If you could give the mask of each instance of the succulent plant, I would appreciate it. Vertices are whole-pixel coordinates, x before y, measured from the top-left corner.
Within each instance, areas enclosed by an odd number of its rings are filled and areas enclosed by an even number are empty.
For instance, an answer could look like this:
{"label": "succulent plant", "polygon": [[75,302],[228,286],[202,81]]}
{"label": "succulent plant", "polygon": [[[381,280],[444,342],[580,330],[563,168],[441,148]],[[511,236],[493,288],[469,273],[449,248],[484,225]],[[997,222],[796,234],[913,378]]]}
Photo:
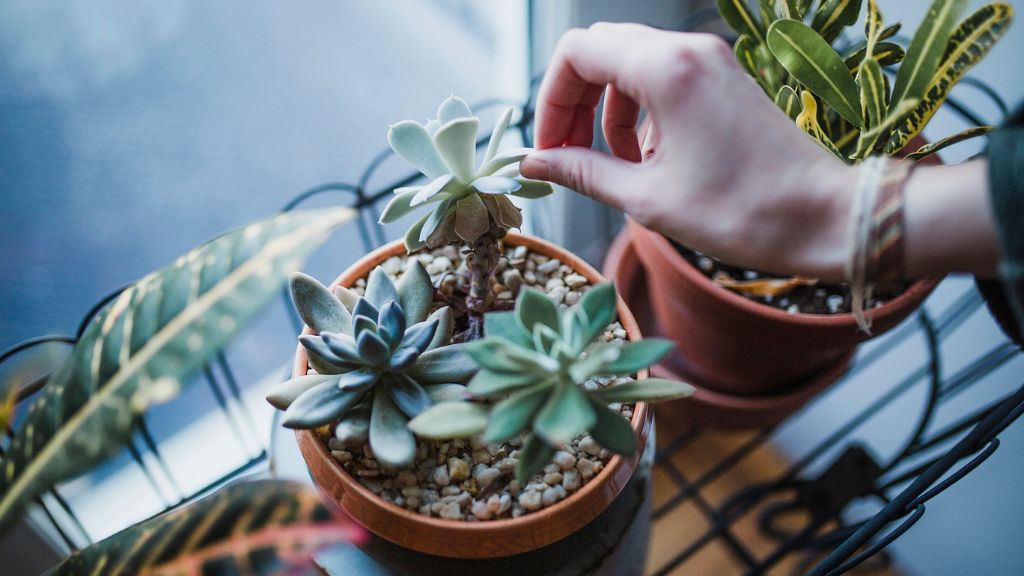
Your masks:
{"label": "succulent plant", "polygon": [[629,376],[663,358],[672,348],[670,341],[653,338],[619,345],[599,339],[615,315],[616,292],[611,284],[599,284],[587,291],[576,306],[564,309],[536,289],[522,289],[514,311],[489,313],[485,317],[486,338],[466,344],[466,351],[481,368],[467,386],[473,397],[497,401],[489,411],[481,404],[462,401],[440,402],[410,422],[410,427],[419,435],[430,437],[471,436],[483,431],[486,442],[506,441],[524,432],[529,433],[515,474],[524,483],[550,460],[556,449],[584,433],[590,433],[597,442],[614,453],[629,455],[635,451],[635,439],[628,420],[607,407],[612,402],[658,401],[685,397],[693,392],[691,385],[655,377],[588,391],[581,385],[595,376]]}
{"label": "succulent plant", "polygon": [[422,125],[412,120],[401,121],[391,126],[388,135],[389,144],[397,154],[411,163],[431,181],[425,185],[395,189],[395,196],[387,205],[380,219],[381,223],[391,223],[425,205],[439,204],[410,228],[404,240],[410,253],[426,245],[431,248],[464,242],[470,246],[490,231],[504,231],[522,226],[520,210],[507,198],[509,194],[526,198],[537,198],[550,194],[552,190],[550,183],[522,178],[518,171],[518,163],[530,149],[521,148],[499,153],[498,149],[513,114],[511,107],[505,111],[494,128],[480,167],[475,164],[479,118],[473,116],[469,106],[460,98],[452,96],[442,102],[437,112],[437,117]]}
{"label": "succulent plant", "polygon": [[[742,0],[717,0],[723,19],[740,34],[734,48],[739,61],[768,94],[801,128],[831,153],[849,163],[856,163],[872,155],[900,153],[923,128],[964,74],[987,54],[1005,32],[1012,20],[1013,8],[1005,2],[995,2],[984,6],[957,24],[967,0],[935,0],[906,50],[891,40],[900,29],[899,23],[886,27],[875,0],[821,0],[814,10],[812,0],[760,1],[759,19]],[[938,140],[907,155],[916,160],[956,143],[988,132],[992,128],[984,125]],[[834,48],[846,28],[856,23],[863,4],[866,12],[864,38],[845,51]],[[883,68],[896,64],[901,64],[891,87]]]}
{"label": "succulent plant", "polygon": [[420,264],[415,261],[395,284],[379,266],[369,274],[364,298],[345,288],[336,288],[333,293],[312,277],[298,272],[291,277],[291,294],[297,312],[314,333],[299,338],[316,373],[300,376],[278,385],[266,399],[283,412],[285,427],[308,429],[336,423],[334,435],[345,444],[361,444],[368,441],[376,459],[388,466],[403,466],[412,462],[415,452],[415,440],[405,423],[431,406],[434,401],[460,396],[476,367],[459,345],[449,344],[453,328],[452,313],[447,306],[429,314],[434,292],[430,278]]}

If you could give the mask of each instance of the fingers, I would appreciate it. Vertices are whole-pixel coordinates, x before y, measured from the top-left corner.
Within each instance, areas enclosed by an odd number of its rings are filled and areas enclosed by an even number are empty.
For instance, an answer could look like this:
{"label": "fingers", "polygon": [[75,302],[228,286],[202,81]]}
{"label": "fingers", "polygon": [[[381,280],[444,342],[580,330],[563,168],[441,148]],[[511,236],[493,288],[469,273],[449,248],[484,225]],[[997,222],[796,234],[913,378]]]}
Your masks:
{"label": "fingers", "polygon": [[640,176],[640,165],[583,147],[565,147],[534,151],[521,161],[520,170],[524,177],[535,179],[553,181],[618,209],[624,210],[629,191]]}
{"label": "fingers", "polygon": [[636,124],[639,117],[640,107],[634,100],[620,91],[613,85],[609,85],[606,91],[602,119],[602,126],[605,138],[613,154],[625,160],[638,163],[641,159],[640,149],[638,144]]}
{"label": "fingers", "polygon": [[536,145],[539,149],[568,145],[590,146],[592,139],[592,126],[595,108],[606,85],[613,84],[635,102],[644,103],[637,91],[641,83],[636,80],[637,67],[631,65],[644,51],[644,38],[652,29],[634,25],[596,25],[589,30],[576,29],[567,32],[559,43],[538,93]]}

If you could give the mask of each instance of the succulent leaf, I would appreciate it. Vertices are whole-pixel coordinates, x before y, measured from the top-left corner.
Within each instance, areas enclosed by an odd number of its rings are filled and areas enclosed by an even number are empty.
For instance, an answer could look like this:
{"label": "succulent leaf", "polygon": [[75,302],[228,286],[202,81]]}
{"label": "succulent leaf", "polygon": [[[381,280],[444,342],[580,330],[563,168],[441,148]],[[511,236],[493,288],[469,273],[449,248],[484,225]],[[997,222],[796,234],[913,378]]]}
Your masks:
{"label": "succulent leaf", "polygon": [[403,349],[408,348],[414,349],[418,356],[427,350],[435,335],[440,321],[436,319],[422,322],[415,325],[406,330],[404,337],[401,341],[399,348]]}
{"label": "succulent leaf", "polygon": [[400,348],[391,355],[388,366],[389,370],[396,372],[401,372],[413,365],[418,358],[420,354],[418,350],[412,347]]}
{"label": "succulent leaf", "polygon": [[685,397],[693,394],[696,390],[686,383],[660,378],[648,378],[641,381],[633,381],[603,388],[588,394],[594,399],[605,403],[620,402],[655,401],[670,400]]}
{"label": "succulent leaf", "polygon": [[[358,316],[362,316],[370,320],[375,324],[379,316],[379,309],[368,301],[366,298],[359,298],[352,311],[353,317]],[[353,335],[357,336],[358,332],[354,332]],[[355,325],[353,322],[353,329]]]}
{"label": "succulent leaf", "polygon": [[420,188],[414,188],[398,194],[391,199],[385,207],[379,219],[379,223],[384,224],[392,223],[415,210],[415,206],[411,203]]}
{"label": "succulent leaf", "polygon": [[489,337],[492,336],[503,338],[521,347],[530,347],[532,344],[532,339],[530,333],[525,331],[517,319],[515,311],[493,311],[485,314],[484,318],[485,322],[485,335]]}
{"label": "succulent leaf", "polygon": [[363,368],[343,374],[338,381],[338,389],[344,391],[361,389],[366,390],[377,382],[379,375],[372,368],[363,367]]}
{"label": "succulent leaf", "polygon": [[405,417],[394,404],[389,393],[383,389],[379,388],[374,392],[373,405],[370,422],[369,439],[370,446],[375,458],[383,464],[388,466],[399,467],[409,464],[415,456],[415,439],[407,426],[407,421]]}
{"label": "succulent leaf", "polygon": [[397,288],[401,305],[406,317],[407,323],[411,326],[419,323],[426,319],[433,300],[434,290],[431,278],[419,261],[413,260],[413,262],[402,275],[397,282]]}
{"label": "succulent leaf", "polygon": [[632,374],[661,360],[670,353],[674,345],[670,340],[655,338],[649,338],[640,341],[623,344],[617,359],[607,363],[603,366],[601,372],[607,374]]}
{"label": "succulent leaf", "polygon": [[437,120],[442,125],[457,119],[471,117],[472,115],[471,109],[465,101],[457,96],[451,95],[442,102],[437,111]]}
{"label": "succulent leaf", "polygon": [[303,335],[299,337],[299,341],[306,350],[309,357],[310,363],[319,372],[323,374],[336,374],[353,369],[356,365],[338,356],[331,351],[322,338],[309,335]]}
{"label": "succulent leaf", "polygon": [[330,381],[338,381],[338,375],[320,374],[313,375],[305,375],[290,379],[273,387],[266,397],[269,403],[280,410],[285,410],[300,395],[314,386]]}
{"label": "succulent leaf", "polygon": [[512,195],[522,198],[531,199],[535,199],[547,196],[554,192],[554,187],[550,182],[528,179],[520,177],[514,178],[520,185],[519,189],[511,192]]}
{"label": "succulent leaf", "polygon": [[353,319],[353,331],[357,339],[363,332],[376,332],[377,328],[377,324],[368,317],[362,314],[356,314]]}
{"label": "succulent leaf", "polygon": [[392,351],[397,349],[404,340],[406,333],[406,318],[403,309],[397,301],[393,300],[384,304],[381,310],[378,324],[379,328],[379,333],[389,345]]}
{"label": "succulent leaf", "polygon": [[454,206],[454,199],[450,197],[444,200],[427,216],[426,220],[421,229],[419,239],[422,242],[427,242],[429,237],[438,229],[447,216],[449,216],[449,210]]}
{"label": "succulent leaf", "polygon": [[426,351],[419,358],[406,372],[410,376],[423,384],[456,383],[466,383],[478,369],[464,349],[464,345],[454,344]]}
{"label": "succulent leaf", "polygon": [[282,422],[285,427],[306,429],[327,424],[339,418],[342,414],[361,400],[368,386],[357,386],[341,389],[335,381],[327,381],[311,388],[296,398],[285,411]]}
{"label": "succulent leaf", "polygon": [[324,331],[351,333],[350,325],[351,319],[349,312],[335,295],[316,279],[301,272],[294,272],[290,278],[290,290],[293,303],[296,310],[304,323],[317,333]]}
{"label": "succulent leaf", "polygon": [[[351,410],[336,424],[333,436],[347,446],[358,446],[366,443],[369,437],[370,417],[371,412],[370,405],[365,400]],[[358,406],[365,406],[368,408],[365,410],[357,410]]]}
{"label": "succulent leaf", "polygon": [[478,194],[470,194],[461,199],[456,203],[455,222],[455,232],[466,244],[472,244],[487,232],[490,227],[487,210]]}
{"label": "succulent leaf", "polygon": [[[343,361],[353,363],[361,363],[361,359],[356,349],[355,340],[350,336],[346,334],[327,332],[322,332],[320,337],[326,345],[329,350]],[[307,337],[307,340],[311,340],[315,341],[315,338]]]}
{"label": "succulent leaf", "polygon": [[522,327],[527,333],[532,334],[534,324],[540,323],[557,332],[560,327],[559,313],[557,305],[542,292],[534,288],[522,288],[518,296],[515,309],[517,319]]}
{"label": "succulent leaf", "polygon": [[350,315],[360,297],[356,293],[349,289],[341,286],[336,286],[333,290],[334,295],[339,299],[344,307],[349,311]]}
{"label": "succulent leaf", "polygon": [[468,437],[472,437],[484,429],[487,423],[485,406],[463,401],[447,401],[436,404],[409,422],[407,427],[421,437],[442,439]]}
{"label": "succulent leaf", "polygon": [[356,343],[357,351],[362,359],[370,366],[380,366],[389,360],[391,351],[389,344],[378,334],[369,330],[365,330],[357,336]]}
{"label": "succulent leaf", "polygon": [[613,283],[602,283],[592,287],[583,294],[578,305],[586,313],[587,325],[585,340],[589,342],[601,335],[607,327],[615,318],[617,297]]}
{"label": "succulent leaf", "polygon": [[469,183],[474,177],[476,135],[479,127],[479,119],[475,117],[466,117],[454,119],[443,124],[433,136],[434,144],[440,156],[451,173],[463,183]]}
{"label": "succulent leaf", "polygon": [[421,234],[426,222],[430,218],[430,214],[426,214],[407,230],[404,240],[404,244],[407,251],[409,253],[415,252],[425,246],[425,242],[420,239]]}
{"label": "succulent leaf", "polygon": [[531,348],[519,347],[499,337],[493,337],[464,344],[465,352],[478,364],[487,369],[498,372],[528,372],[538,375],[546,375],[556,371],[561,367],[556,360],[536,351]]}
{"label": "succulent leaf", "polygon": [[513,178],[505,176],[492,175],[477,178],[470,184],[474,189],[481,193],[490,194],[509,194],[518,191],[522,186],[520,182]]}
{"label": "succulent leaf", "polygon": [[494,126],[486,151],[483,158],[483,164],[487,164],[496,154],[504,135],[510,123],[514,110],[510,107],[505,109],[502,115]]}
{"label": "succulent leaf", "polygon": [[500,169],[506,166],[520,162],[533,149],[527,148],[517,148],[500,153],[496,155],[480,167],[476,174],[477,177],[481,177],[490,176],[494,174]]}
{"label": "succulent leaf", "polygon": [[[445,174],[433,180],[428,184],[419,189],[412,197],[409,203],[411,208],[415,208],[425,203],[442,200],[450,196],[453,191],[457,190],[460,184],[451,174]],[[442,196],[442,194],[447,194],[447,196]]]}
{"label": "succulent leaf", "polygon": [[535,435],[531,435],[527,440],[519,455],[519,462],[516,469],[516,478],[522,485],[526,485],[532,477],[536,474],[549,462],[557,449],[549,445]]}
{"label": "succulent leaf", "polygon": [[596,419],[595,413],[582,389],[571,381],[562,381],[557,384],[554,392],[547,400],[534,421],[533,431],[551,446],[560,446],[570,441],[580,434],[592,428]]}
{"label": "succulent leaf", "polygon": [[441,384],[427,385],[423,387],[432,402],[436,403],[462,400],[466,398],[468,391],[466,386],[459,384],[449,383]]}
{"label": "succulent leaf", "polygon": [[495,395],[507,393],[532,386],[541,381],[538,375],[528,372],[499,372],[486,369],[482,369],[471,379],[468,385],[468,391],[475,395],[487,398]]}
{"label": "succulent leaf", "polygon": [[492,198],[498,209],[499,220],[503,228],[516,229],[521,228],[523,220],[521,211],[507,196],[500,196],[487,195],[486,198]]}
{"label": "succulent leaf", "polygon": [[418,383],[408,376],[402,373],[387,373],[384,377],[386,388],[397,408],[409,418],[414,418],[431,406],[432,402],[428,394]]}
{"label": "succulent leaf", "polygon": [[591,436],[602,446],[612,452],[628,456],[636,452],[636,440],[629,422],[620,414],[597,402],[591,401],[592,407],[596,416],[596,422],[590,431]]}
{"label": "succulent leaf", "polygon": [[[380,266],[376,266],[371,272],[368,277],[364,299],[374,306],[378,311],[388,302],[400,301],[399,293],[396,286],[386,272]],[[378,319],[378,316],[369,316],[373,319]]]}
{"label": "succulent leaf", "polygon": [[425,128],[415,121],[408,120],[397,123],[389,128],[388,135],[388,141],[391,148],[401,157],[415,166],[418,170],[429,178],[433,179],[443,175],[448,172],[442,159],[438,152],[430,135]]}
{"label": "succulent leaf", "polygon": [[444,306],[431,314],[427,319],[429,321],[437,321],[438,325],[433,338],[426,349],[430,350],[450,344],[454,331],[454,316],[451,310],[448,306]]}
{"label": "succulent leaf", "polygon": [[494,406],[489,417],[485,433],[485,441],[490,442],[501,442],[506,441],[527,429],[532,420],[549,396],[548,388],[541,387],[536,389],[524,391],[506,398]]}

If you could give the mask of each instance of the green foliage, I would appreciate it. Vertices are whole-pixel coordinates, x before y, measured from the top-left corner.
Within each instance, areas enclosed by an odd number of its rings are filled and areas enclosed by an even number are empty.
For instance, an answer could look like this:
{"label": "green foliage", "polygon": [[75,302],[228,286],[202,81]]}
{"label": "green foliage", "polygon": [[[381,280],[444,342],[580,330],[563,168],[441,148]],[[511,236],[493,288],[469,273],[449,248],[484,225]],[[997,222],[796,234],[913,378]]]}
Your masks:
{"label": "green foliage", "polygon": [[32,405],[5,454],[0,479],[0,526],[8,525],[29,499],[59,482],[79,474],[119,450],[129,436],[138,416],[152,405],[170,399],[193,372],[224,345],[275,296],[287,277],[327,236],[330,230],[353,217],[348,208],[283,214],[223,235],[185,254],[174,263],[137,281],[95,317],[68,357],[51,376],[45,388]]}
{"label": "green foliage", "polygon": [[[631,454],[636,443],[629,424],[620,414],[607,408],[609,402],[626,402],[664,400],[687,396],[694,390],[686,384],[653,378],[595,390],[586,390],[582,383],[596,376],[630,375],[660,360],[672,349],[668,340],[650,339],[616,346],[599,338],[615,316],[616,294],[612,284],[600,284],[587,291],[575,307],[561,308],[541,292],[528,288],[521,291],[514,311],[489,313],[486,318],[486,339],[466,344],[466,352],[480,368],[468,385],[468,391],[477,398],[496,401],[485,419],[481,405],[462,402],[465,408],[455,409],[456,403],[439,404],[417,417],[409,425],[419,434],[433,437],[472,436],[482,431],[487,442],[505,441],[524,432],[529,436],[521,453],[517,477],[524,482],[546,464],[558,447],[589,431],[603,446],[617,453]],[[461,417],[468,421],[455,432],[450,421]]]}
{"label": "green foliage", "polygon": [[335,423],[335,436],[347,443],[362,443],[368,440],[376,458],[386,465],[403,466],[411,463],[415,452],[414,437],[405,424],[434,404],[431,392],[443,385],[445,397],[457,396],[476,369],[460,345],[449,344],[454,326],[450,309],[444,307],[427,316],[434,290],[429,276],[418,262],[414,262],[396,284],[379,266],[368,277],[364,298],[346,291],[332,292],[312,277],[299,273],[292,275],[291,290],[295,309],[316,334],[299,336],[311,365],[318,373],[296,377],[275,387],[266,398],[273,406],[284,411],[283,423],[286,427],[308,429]]}
{"label": "green foliage", "polygon": [[[899,153],[923,128],[964,73],[985,56],[1006,31],[1013,17],[1012,6],[998,1],[984,6],[957,24],[967,0],[934,0],[907,49],[890,40],[900,30],[900,23],[887,26],[875,0],[821,0],[813,11],[811,0],[760,1],[759,19],[742,0],[717,0],[723,18],[740,36],[735,45],[736,58],[776,104],[819,144],[847,163],[857,163],[871,155]],[[855,24],[863,5],[865,14],[863,37],[842,57],[832,45]],[[943,141],[948,145],[988,132],[975,129]],[[899,64],[891,92],[883,69]]]}
{"label": "green foliage", "polygon": [[511,119],[513,109],[507,109],[494,127],[481,166],[475,166],[476,142],[479,120],[462,99],[452,96],[441,103],[435,119],[423,125],[411,120],[402,121],[390,127],[388,137],[391,148],[431,180],[426,185],[395,189],[395,196],[385,208],[380,219],[381,223],[391,223],[425,205],[437,204],[432,211],[418,220],[408,231],[405,237],[406,248],[411,252],[426,246],[432,248],[448,244],[473,243],[493,229],[504,231],[522,226],[521,211],[509,200],[508,195],[537,199],[554,191],[549,183],[522,178],[518,171],[518,163],[530,149],[522,148],[499,153],[498,148]]}
{"label": "green foliage", "polygon": [[53,571],[54,576],[90,574],[121,576],[176,574],[230,574],[247,575],[288,573],[309,563],[317,550],[335,544],[360,541],[364,535],[361,529],[349,520],[334,516],[315,491],[296,482],[267,480],[235,483],[195,503],[140,523],[74,553]]}

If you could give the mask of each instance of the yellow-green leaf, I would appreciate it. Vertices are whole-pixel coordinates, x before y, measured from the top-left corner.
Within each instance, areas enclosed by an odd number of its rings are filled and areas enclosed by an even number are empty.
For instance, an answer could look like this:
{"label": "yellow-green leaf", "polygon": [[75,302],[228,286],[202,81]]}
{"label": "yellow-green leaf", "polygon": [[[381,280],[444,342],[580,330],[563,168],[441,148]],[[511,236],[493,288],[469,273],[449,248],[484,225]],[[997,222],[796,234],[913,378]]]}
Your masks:
{"label": "yellow-green leaf", "polygon": [[830,43],[836,39],[845,27],[853,25],[857,21],[860,10],[861,0],[825,0],[819,7],[814,16],[811,26],[826,42]]}
{"label": "yellow-green leaf", "polygon": [[876,0],[869,0],[866,7],[865,26],[865,35],[867,51],[867,55],[870,56],[874,54],[874,48],[883,29],[884,23],[883,16],[877,6]]}
{"label": "yellow-green leaf", "polygon": [[[888,42],[880,42],[875,45],[872,57],[882,66],[889,66],[900,62],[904,59],[905,55],[904,49],[897,44]],[[867,52],[867,48],[863,46],[843,59],[846,65],[854,75],[859,73],[860,65],[864,58]]]}
{"label": "yellow-green leaf", "polygon": [[863,121],[858,100],[858,89],[853,77],[835,50],[813,30],[809,28],[801,22],[793,20],[779,20],[772,25],[768,33],[768,45],[772,53],[789,73],[826,103],[839,114],[856,126],[862,126]]}
{"label": "yellow-green leaf", "polygon": [[761,84],[761,80],[758,74],[756,65],[754,59],[753,52],[754,44],[750,37],[746,35],[741,35],[734,44],[734,52],[738,61],[748,74]]}
{"label": "yellow-green leaf", "polygon": [[942,60],[953,29],[966,4],[966,0],[934,0],[912,40],[902,64],[897,74],[891,102],[896,103],[904,99],[923,99],[934,76]]}
{"label": "yellow-green leaf", "polygon": [[852,157],[856,160],[861,160],[877,152],[881,152],[884,147],[878,144],[886,142],[882,139],[890,132],[903,116],[913,110],[918,104],[918,100],[902,100],[894,107],[890,107],[885,119],[878,125],[866,131],[862,131],[859,137],[856,151]]}
{"label": "yellow-green leaf", "polygon": [[363,540],[365,532],[348,519],[336,516],[313,489],[291,481],[259,480],[230,485],[199,501],[169,513],[144,521],[73,554],[53,571],[54,576],[93,574],[112,576],[149,576],[179,574],[231,574],[246,575],[286,573],[310,561],[314,553],[322,547]]}
{"label": "yellow-green leaf", "polygon": [[817,103],[814,97],[810,92],[805,90],[801,94],[803,109],[796,119],[796,123],[801,129],[812,137],[823,147],[837,157],[846,161],[846,159],[835,145],[823,131],[817,119],[818,110]]}
{"label": "yellow-green leaf", "polygon": [[973,127],[953,135],[941,139],[923,146],[914,152],[907,155],[905,158],[913,160],[919,160],[945,148],[978,136],[984,135],[992,131],[996,127],[989,125]]}
{"label": "yellow-green leaf", "polygon": [[174,264],[143,278],[120,295],[92,321],[66,361],[52,375],[10,443],[0,478],[0,527],[11,521],[28,500],[57,483],[76,475],[116,452],[129,436],[137,416],[152,405],[170,399],[184,381],[277,295],[289,276],[336,227],[355,216],[351,209],[340,208],[313,212],[291,212],[260,221],[210,241],[179,258]]}
{"label": "yellow-green leaf", "polygon": [[896,127],[886,147],[887,153],[894,153],[902,149],[908,141],[920,132],[945,100],[952,88],[970,68],[985,57],[1006,31],[1013,18],[1013,9],[1008,3],[996,2],[982,7],[959,24],[950,39],[947,51],[923,98],[915,108],[902,119]]}
{"label": "yellow-green leaf", "polygon": [[863,107],[862,111],[865,119],[864,128],[869,129],[880,124],[886,114],[887,108],[884,74],[877,60],[869,56],[862,64],[857,79],[860,90],[861,103]]}
{"label": "yellow-green leaf", "polygon": [[717,0],[717,7],[724,21],[739,34],[748,36],[754,40],[757,44],[763,44],[765,40],[764,26],[750,11],[743,0]]}

